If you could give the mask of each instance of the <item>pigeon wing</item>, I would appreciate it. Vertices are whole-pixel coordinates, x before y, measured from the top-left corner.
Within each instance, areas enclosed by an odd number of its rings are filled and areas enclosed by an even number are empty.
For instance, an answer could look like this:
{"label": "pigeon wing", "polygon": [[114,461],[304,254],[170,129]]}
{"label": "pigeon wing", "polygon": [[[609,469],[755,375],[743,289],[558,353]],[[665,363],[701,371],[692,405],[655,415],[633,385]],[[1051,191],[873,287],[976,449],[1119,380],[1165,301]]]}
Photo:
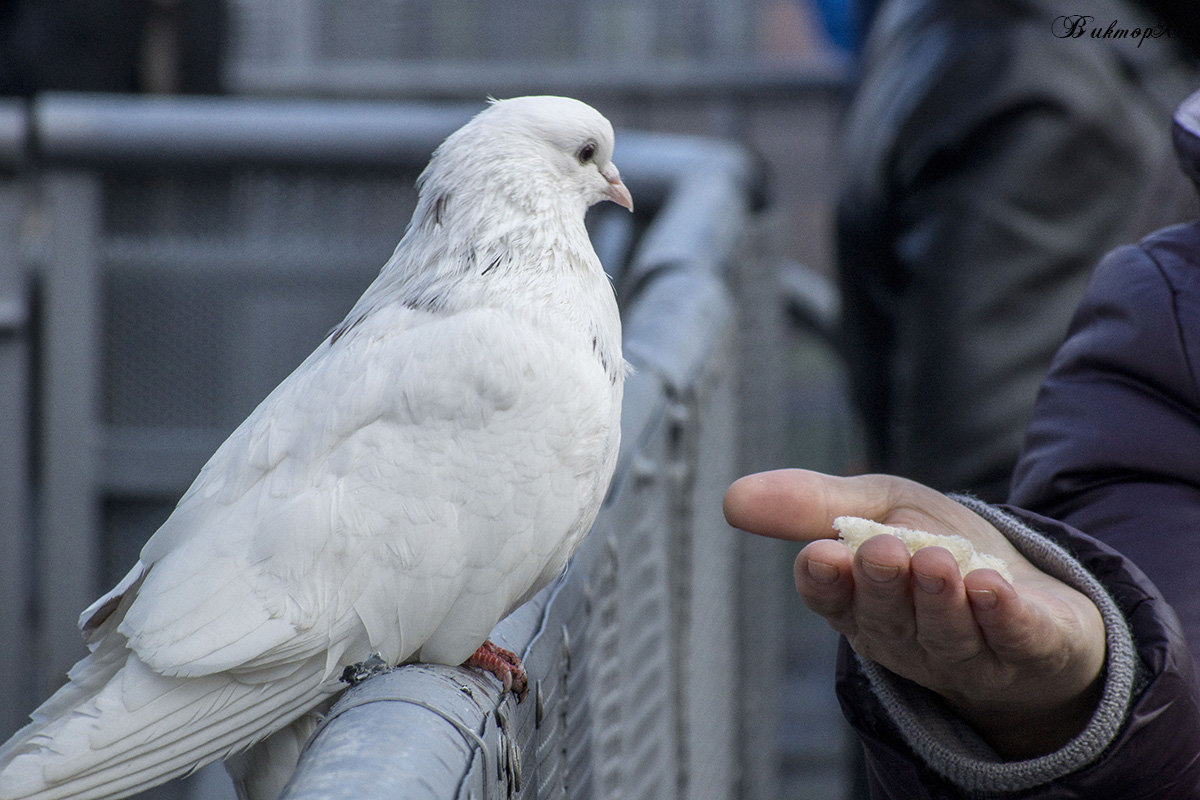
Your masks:
{"label": "pigeon wing", "polygon": [[483,632],[565,563],[567,542],[583,534],[597,508],[615,457],[616,406],[605,371],[596,359],[502,312],[478,309],[444,317],[401,307],[379,309],[350,333],[318,350],[271,394],[215,454],[173,514],[143,550],[140,584],[119,628],[144,663],[165,675],[194,676],[225,670],[274,672],[326,650],[333,654],[349,646],[351,661],[379,651],[391,662],[407,658],[442,626],[453,607],[485,618],[466,622]]}

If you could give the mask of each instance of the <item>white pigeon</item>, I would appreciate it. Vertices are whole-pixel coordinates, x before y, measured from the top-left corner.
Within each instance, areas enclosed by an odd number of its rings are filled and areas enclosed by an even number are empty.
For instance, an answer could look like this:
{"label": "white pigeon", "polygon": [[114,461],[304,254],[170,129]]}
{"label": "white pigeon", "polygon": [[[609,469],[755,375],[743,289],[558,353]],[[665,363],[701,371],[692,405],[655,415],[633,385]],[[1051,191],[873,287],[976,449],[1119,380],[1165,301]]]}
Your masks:
{"label": "white pigeon", "polygon": [[225,757],[243,797],[274,797],[283,786],[315,716],[343,688],[343,670],[376,654],[388,664],[417,660],[456,665],[480,651],[480,662],[507,677],[494,648],[480,647],[495,624],[559,574],[592,524],[615,468],[625,364],[615,295],[587,236],[583,218],[589,205],[609,199],[632,210],[632,200],[612,161],[612,125],[592,107],[566,97],[525,97],[494,102],[441,144],[418,180],[419,199],[406,233],[380,274],[329,337],[219,447],[120,584],[81,614],[81,628],[91,652],[70,671],[68,683],[32,714],[32,721],[0,749],[0,799],[121,798]]}

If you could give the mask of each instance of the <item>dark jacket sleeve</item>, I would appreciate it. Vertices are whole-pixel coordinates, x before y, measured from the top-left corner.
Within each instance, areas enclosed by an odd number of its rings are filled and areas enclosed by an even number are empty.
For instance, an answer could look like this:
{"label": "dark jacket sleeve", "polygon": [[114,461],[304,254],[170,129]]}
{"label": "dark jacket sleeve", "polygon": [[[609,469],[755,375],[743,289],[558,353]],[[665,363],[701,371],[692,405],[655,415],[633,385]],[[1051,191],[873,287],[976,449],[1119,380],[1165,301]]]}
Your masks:
{"label": "dark jacket sleeve", "polygon": [[1194,649],[1200,645],[1200,593],[1194,588],[1200,576],[1200,394],[1197,387],[1200,351],[1200,223],[1167,229],[1136,245],[1116,250],[1101,262],[1039,394],[1015,476],[1010,501],[1088,532],[1128,557],[1148,574],[1177,612]]}
{"label": "dark jacket sleeve", "polygon": [[[1145,575],[1124,556],[1072,528],[1017,509],[1008,510],[1064,549],[1108,591],[1127,623],[1135,646],[1137,675],[1129,702],[1115,737],[1089,762],[1037,785],[1010,792],[995,788],[982,789],[967,765],[957,765],[955,780],[916,755],[910,742],[917,742],[922,732],[900,728],[861,664],[844,643],[839,663],[838,694],[844,711],[864,744],[871,797],[877,800],[943,800],[947,798],[1001,797],[1059,800],[1086,798],[1090,800],[1192,800],[1200,796],[1200,699],[1191,659],[1174,613]],[[966,749],[986,774],[998,759],[977,746]],[[1030,766],[1024,761],[1003,765],[1018,783]],[[1004,772],[991,769],[993,784]],[[912,693],[923,691],[910,685]],[[964,739],[971,736],[964,726]]]}

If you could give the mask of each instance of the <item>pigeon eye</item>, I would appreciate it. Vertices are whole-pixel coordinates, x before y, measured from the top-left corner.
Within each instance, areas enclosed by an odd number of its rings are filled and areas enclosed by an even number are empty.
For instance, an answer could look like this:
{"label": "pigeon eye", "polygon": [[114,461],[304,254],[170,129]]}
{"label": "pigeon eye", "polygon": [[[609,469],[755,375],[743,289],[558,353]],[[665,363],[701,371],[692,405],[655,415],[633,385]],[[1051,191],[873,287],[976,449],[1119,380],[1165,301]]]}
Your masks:
{"label": "pigeon eye", "polygon": [[589,162],[594,158],[597,148],[596,142],[588,142],[579,150],[577,156],[580,163],[585,164]]}

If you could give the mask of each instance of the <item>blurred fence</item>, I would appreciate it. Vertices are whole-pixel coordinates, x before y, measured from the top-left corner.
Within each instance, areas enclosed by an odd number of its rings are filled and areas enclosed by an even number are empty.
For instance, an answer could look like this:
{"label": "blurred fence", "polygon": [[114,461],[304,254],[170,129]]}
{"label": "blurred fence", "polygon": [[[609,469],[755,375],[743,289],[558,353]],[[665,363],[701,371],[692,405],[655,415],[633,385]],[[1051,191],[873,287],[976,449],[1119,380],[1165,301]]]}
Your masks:
{"label": "blurred fence", "polygon": [[[0,228],[10,245],[0,249],[0,411],[5,458],[0,468],[5,558],[0,623],[14,646],[1,653],[3,731],[11,731],[83,651],[74,628],[76,613],[121,575],[214,447],[334,325],[388,257],[412,209],[414,177],[435,145],[477,108],[406,103],[126,98],[50,95],[25,108],[0,108]],[[448,785],[461,797],[772,797],[781,634],[770,596],[754,577],[779,568],[744,557],[750,545],[724,529],[719,494],[738,469],[739,406],[745,398],[736,374],[750,352],[759,371],[779,344],[782,307],[770,276],[778,258],[756,233],[760,171],[741,149],[706,139],[620,132],[616,158],[638,203],[637,216],[599,206],[588,217],[594,243],[616,282],[626,322],[626,355],[638,368],[627,387],[623,451],[612,495],[569,573],[497,629],[497,638],[525,653],[535,688],[520,706],[496,696],[494,684],[463,671],[408,668],[371,680],[346,695],[349,706],[317,736],[288,797],[329,797],[328,781],[364,797],[377,789],[347,783],[341,741],[359,758],[355,780],[400,780],[404,769],[383,750],[380,718],[400,726],[411,748],[439,740]],[[733,288],[757,304],[735,325]],[[421,757],[421,785],[435,786],[426,755]],[[378,752],[389,768],[372,770],[361,758]],[[357,742],[368,716],[371,748]]]}
{"label": "blurred fence", "polygon": [[30,342],[27,334],[30,311],[20,248],[25,195],[18,177],[26,155],[27,130],[24,109],[19,103],[0,103],[0,244],[0,347],[0,480],[0,643],[0,683],[6,684],[7,697],[0,695],[0,730],[10,732],[29,708],[22,708],[29,685],[29,573],[30,455],[29,451],[31,379]]}
{"label": "blurred fence", "polygon": [[[764,77],[784,73],[763,63],[774,53],[765,53],[764,40],[772,38],[771,23],[820,26],[801,6],[790,15],[771,12],[770,4],[719,0],[609,0],[603,3],[537,0],[506,4],[475,0],[447,3],[434,0],[228,0],[230,43],[223,82],[234,92],[284,92],[352,94],[456,92],[483,79],[499,93],[514,85],[540,81],[578,89],[587,86],[628,95],[667,92],[690,86],[693,94],[711,95],[726,85],[752,78],[756,92],[771,87]],[[816,30],[790,32],[796,38],[820,37]],[[802,82],[811,83],[815,72],[812,64]],[[816,51],[821,45],[809,40],[807,48]],[[794,69],[787,82],[797,81]]]}

